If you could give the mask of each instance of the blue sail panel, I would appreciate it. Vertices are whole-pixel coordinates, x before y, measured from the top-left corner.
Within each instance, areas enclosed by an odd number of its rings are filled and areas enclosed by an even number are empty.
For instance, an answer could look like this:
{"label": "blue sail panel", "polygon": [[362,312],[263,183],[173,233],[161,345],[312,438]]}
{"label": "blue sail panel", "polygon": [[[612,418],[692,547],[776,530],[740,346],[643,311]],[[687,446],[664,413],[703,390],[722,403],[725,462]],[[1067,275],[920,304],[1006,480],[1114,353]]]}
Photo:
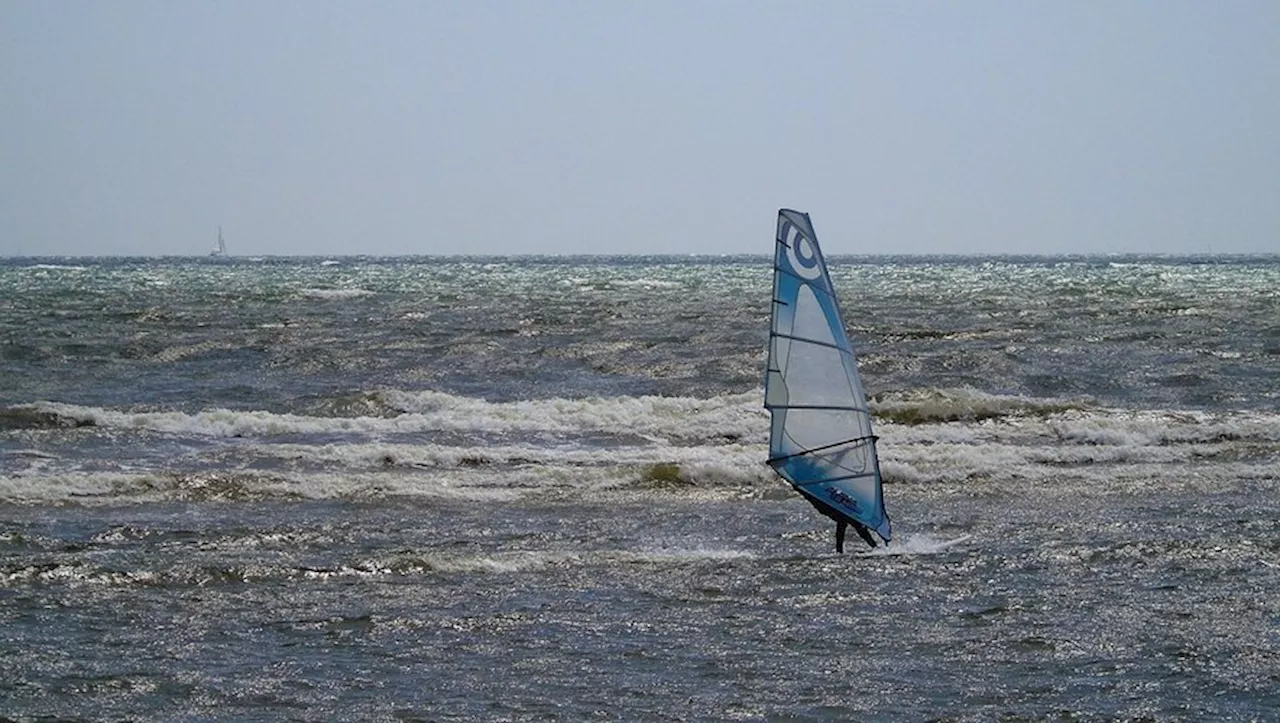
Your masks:
{"label": "blue sail panel", "polygon": [[785,209],[779,211],[774,260],[774,296],[765,385],[765,406],[771,411],[770,462],[779,475],[803,494],[875,530],[888,541],[892,530],[884,507],[880,473],[869,407],[825,262],[808,215]]}

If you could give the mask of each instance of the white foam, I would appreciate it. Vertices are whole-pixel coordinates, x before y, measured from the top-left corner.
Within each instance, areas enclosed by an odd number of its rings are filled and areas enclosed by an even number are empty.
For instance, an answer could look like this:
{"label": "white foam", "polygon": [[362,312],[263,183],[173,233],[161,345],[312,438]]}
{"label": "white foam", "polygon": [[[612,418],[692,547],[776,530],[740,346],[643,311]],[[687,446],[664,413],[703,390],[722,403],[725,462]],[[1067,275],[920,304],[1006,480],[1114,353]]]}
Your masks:
{"label": "white foam", "polygon": [[364,289],[339,289],[317,288],[305,288],[298,291],[298,294],[305,298],[324,300],[345,300],[370,296],[376,292]]}
{"label": "white foam", "polygon": [[380,559],[368,560],[356,565],[325,569],[311,569],[303,571],[304,577],[322,579],[338,577],[362,577],[416,574],[431,572],[476,572],[509,573],[543,569],[547,567],[579,562],[581,556],[576,553],[551,551],[512,551],[483,554],[461,555],[428,554],[420,555],[404,555],[391,559]]}
{"label": "white foam", "polygon": [[45,503],[72,500],[79,502],[86,502],[115,495],[120,489],[136,489],[138,477],[153,479],[154,475],[134,475],[118,473],[53,472],[35,471],[30,473],[0,477],[0,501],[11,503]]}
{"label": "white foam", "polygon": [[392,390],[378,393],[387,404],[406,413],[393,417],[317,417],[256,411],[208,410],[192,414],[180,412],[127,412],[53,402],[30,405],[34,409],[102,427],[144,429],[160,432],[221,437],[261,436],[287,434],[397,434],[436,431],[466,431],[499,434],[522,432],[571,433],[629,433],[666,439],[745,438],[764,440],[768,416],[760,406],[758,394],[741,394],[703,399],[684,397],[635,397],[533,400],[498,403],[435,392],[403,392]]}
{"label": "white foam", "polygon": [[1260,442],[1280,442],[1280,415],[1246,412],[1211,414],[1204,412],[1110,411],[1105,414],[1085,415],[1071,414],[1052,420],[1052,432],[1063,440],[1078,443],[1109,445],[1151,445],[1201,443],[1225,440],[1252,440]]}
{"label": "white foam", "polygon": [[909,556],[930,555],[953,552],[967,548],[972,535],[965,535],[953,538],[944,538],[929,534],[922,533],[911,535],[898,534],[890,544],[867,550],[857,554],[862,557]]}
{"label": "white foam", "polygon": [[[134,430],[226,441],[193,445],[185,457],[169,461],[179,470],[250,466],[278,473],[237,473],[228,494],[321,498],[395,495],[474,499],[512,499],[529,495],[580,495],[584,490],[624,496],[663,495],[760,496],[785,487],[765,464],[768,417],[754,392],[706,398],[642,397],[530,400],[498,403],[441,393],[389,391],[374,394],[386,405],[406,411],[398,416],[323,417],[214,409],[201,412],[129,412],[48,402],[30,406],[36,410],[110,429]],[[960,484],[991,481],[1043,486],[1050,495],[1063,479],[1095,483],[1103,490],[1152,479],[1195,483],[1208,473],[1219,482],[1275,479],[1279,473],[1273,461],[1280,452],[1280,415],[1257,412],[1223,413],[1078,409],[934,424],[879,422],[881,466],[888,484]],[[7,459],[27,468],[0,481],[0,500],[166,499],[217,492],[217,485],[199,490],[160,472],[81,472],[73,460],[12,454]],[[661,470],[656,465],[676,465],[677,470]]]}
{"label": "white foam", "polygon": [[53,583],[84,585],[122,586],[152,583],[160,577],[156,574],[148,571],[108,571],[100,570],[84,565],[61,564],[53,566],[36,565],[0,573],[0,583],[10,584]]}
{"label": "white foam", "polygon": [[518,550],[457,555],[441,554],[402,555],[393,558],[368,560],[358,564],[328,569],[311,569],[302,571],[305,577],[323,579],[338,577],[364,577],[431,573],[489,573],[502,574],[542,570],[550,567],[631,564],[681,564],[703,561],[721,561],[756,558],[752,552],[700,547],[686,548],[674,547],[649,550]]}
{"label": "white foam", "polygon": [[690,547],[672,546],[660,546],[634,551],[625,551],[616,554],[621,561],[640,563],[681,563],[703,561],[723,561],[743,559],[754,559],[758,557],[755,553],[749,551],[699,546]]}
{"label": "white foam", "polygon": [[637,279],[615,279],[608,282],[611,285],[626,288],[638,288],[644,290],[679,288],[683,285],[678,282],[658,279],[642,278]]}
{"label": "white foam", "polygon": [[669,439],[721,437],[764,439],[768,418],[756,392],[705,398],[648,396],[603,398],[527,400],[497,403],[434,392],[405,392],[390,390],[382,394],[389,406],[423,416],[424,421],[439,429],[473,429],[489,432],[534,431],[557,432],[623,432]]}

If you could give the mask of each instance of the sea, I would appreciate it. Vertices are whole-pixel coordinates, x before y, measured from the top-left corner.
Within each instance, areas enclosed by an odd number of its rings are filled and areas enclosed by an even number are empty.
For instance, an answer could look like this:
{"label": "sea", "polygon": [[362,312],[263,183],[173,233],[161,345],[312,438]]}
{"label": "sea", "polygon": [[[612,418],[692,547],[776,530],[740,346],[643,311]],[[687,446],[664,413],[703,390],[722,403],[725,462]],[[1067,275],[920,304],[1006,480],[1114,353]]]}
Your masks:
{"label": "sea", "polygon": [[893,542],[872,550],[852,536],[845,555],[835,554],[832,526],[766,467],[768,415],[761,400],[771,293],[770,257],[10,258],[0,260],[0,721],[1043,721],[1280,721],[1280,256],[830,257],[828,261],[874,414]]}

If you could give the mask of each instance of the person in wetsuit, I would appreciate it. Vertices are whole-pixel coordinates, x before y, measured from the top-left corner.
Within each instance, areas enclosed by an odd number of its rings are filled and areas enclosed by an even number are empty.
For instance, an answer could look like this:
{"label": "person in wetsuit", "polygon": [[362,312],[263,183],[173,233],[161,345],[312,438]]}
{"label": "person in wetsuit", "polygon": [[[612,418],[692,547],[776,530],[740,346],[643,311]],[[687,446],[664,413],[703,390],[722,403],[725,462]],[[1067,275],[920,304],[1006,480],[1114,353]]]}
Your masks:
{"label": "person in wetsuit", "polygon": [[836,549],[839,554],[844,554],[844,543],[847,527],[852,524],[855,532],[871,547],[876,548],[877,544],[869,529],[860,523],[845,516],[834,508],[815,499],[805,494],[800,495],[822,514],[836,521]]}

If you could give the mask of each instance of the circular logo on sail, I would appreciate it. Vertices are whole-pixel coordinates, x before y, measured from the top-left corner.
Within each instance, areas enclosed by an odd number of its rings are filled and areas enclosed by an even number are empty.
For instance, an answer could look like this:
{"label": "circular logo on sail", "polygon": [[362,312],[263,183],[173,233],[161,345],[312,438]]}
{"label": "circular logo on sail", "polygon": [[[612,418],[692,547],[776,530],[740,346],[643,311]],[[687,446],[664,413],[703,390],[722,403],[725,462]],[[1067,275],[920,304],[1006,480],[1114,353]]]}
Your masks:
{"label": "circular logo on sail", "polygon": [[816,279],[820,276],[821,271],[817,252],[810,240],[792,225],[788,229],[787,257],[793,270],[801,277],[809,280]]}

